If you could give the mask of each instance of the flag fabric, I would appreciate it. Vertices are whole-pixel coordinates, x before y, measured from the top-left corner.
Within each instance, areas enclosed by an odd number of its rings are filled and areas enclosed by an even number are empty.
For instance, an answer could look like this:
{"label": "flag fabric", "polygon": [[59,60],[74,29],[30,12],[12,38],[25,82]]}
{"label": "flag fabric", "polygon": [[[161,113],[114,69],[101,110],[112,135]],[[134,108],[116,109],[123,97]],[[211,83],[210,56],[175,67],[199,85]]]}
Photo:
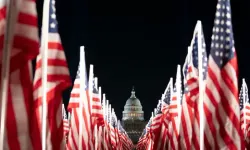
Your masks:
{"label": "flag fabric", "polygon": [[245,80],[243,80],[239,96],[240,104],[241,116],[240,114],[241,129],[243,133],[244,137],[245,138],[247,134],[246,129],[247,129],[246,127],[249,123],[250,125],[250,103],[248,93],[248,88],[245,82]]}
{"label": "flag fabric", "polygon": [[[83,67],[85,70],[81,70],[81,67],[79,63],[77,74],[74,83],[73,88],[71,92],[70,99],[68,106],[68,110],[71,114],[72,117],[70,121],[71,128],[70,129],[68,138],[68,142],[67,144],[70,149],[79,149],[79,136],[82,134],[82,147],[88,149],[92,147],[92,142],[90,136],[92,134],[91,125],[90,110],[90,106],[88,96],[88,90],[87,77],[86,73],[85,59],[79,61],[83,61],[84,67]],[[85,84],[81,83],[81,80],[80,71],[82,71],[86,74],[83,78],[85,79]],[[80,132],[80,119],[84,120],[83,121],[83,131],[85,132],[81,133]],[[82,107],[81,109],[79,104],[81,100],[83,103],[83,109]],[[85,91],[81,91],[80,86],[84,86]],[[80,94],[83,94],[84,99],[80,99]]]}
{"label": "flag fabric", "polygon": [[99,126],[103,126],[104,124],[104,119],[102,109],[101,101],[99,96],[99,92],[97,88],[97,84],[96,86],[94,81],[93,79],[93,89],[92,104],[92,110],[91,114],[92,120],[92,126],[98,125]]}
{"label": "flag fabric", "polygon": [[240,112],[238,96],[238,71],[237,58],[234,43],[231,16],[231,8],[229,0],[218,0],[217,6],[212,38],[211,49],[208,64],[207,79],[206,84],[204,101],[205,123],[205,135],[208,140],[208,144],[206,144],[206,148],[213,149],[242,149],[243,143],[240,127]]}
{"label": "flag fabric", "polygon": [[[39,51],[39,43],[38,28],[37,19],[36,2],[32,0],[24,0],[18,5],[14,5],[11,9],[12,17],[13,19],[12,24],[14,25],[13,34],[13,42],[11,51],[10,66],[10,72],[12,72],[27,65],[28,61],[33,59],[38,55]],[[7,20],[7,1],[1,1],[0,6],[0,20],[1,24],[0,25],[1,30],[0,31],[0,53],[1,59],[3,55],[4,41],[6,26],[6,24],[11,20]],[[2,69],[2,60],[0,63]]]}
{"label": "flag fabric", "polygon": [[[7,99],[6,112],[6,127],[4,143],[4,149],[14,149],[19,150],[32,149],[37,137],[40,137],[36,133],[32,131],[30,127],[32,124],[33,103],[32,86],[32,75],[31,60],[35,58],[39,52],[38,30],[37,19],[36,5],[35,1],[27,0],[23,0],[18,7],[15,5],[11,8],[12,18],[16,19],[12,21],[10,26],[11,28],[12,24],[14,29],[11,29],[13,37],[13,42],[11,47],[10,56],[10,69]],[[11,21],[7,19],[7,1],[1,1],[0,4],[0,55],[1,58],[0,63],[1,70],[2,69],[2,65],[4,42],[5,34],[6,24]],[[11,35],[10,32],[6,34]]]}
{"label": "flag fabric", "polygon": [[[47,149],[60,149],[65,143],[63,133],[62,105],[62,92],[71,85],[71,81],[70,77],[67,63],[65,55],[58,30],[58,24],[56,19],[55,0],[50,0],[49,11],[49,18],[48,39],[48,43],[46,43],[48,49],[47,72],[47,105],[47,115],[46,126],[47,132],[46,130]],[[37,58],[35,75],[34,82],[34,90],[33,94],[35,99],[35,114],[38,121],[41,136],[42,132],[41,128],[42,122],[42,73],[43,73],[42,66],[42,54],[41,54],[44,49],[40,49],[40,53]],[[42,35],[42,37],[46,35]],[[43,17],[47,18],[46,16]]]}
{"label": "flag fabric", "polygon": [[[200,142],[200,114],[199,105],[200,101],[199,96],[199,89],[200,91],[199,84],[200,86],[199,80],[199,76],[202,76],[202,79],[205,80],[207,68],[207,57],[204,38],[201,25],[201,23],[199,27],[199,23],[198,21],[194,32],[194,36],[189,51],[186,61],[183,67],[184,77],[185,93],[183,99],[183,101],[185,101],[182,105],[183,110],[182,115],[182,127],[187,128],[182,130],[184,131],[182,132],[187,132],[183,136],[185,139],[186,144],[186,148],[190,148],[193,147],[196,149],[200,149],[199,140]],[[198,55],[201,50],[201,57],[202,69],[202,73],[203,74],[199,75],[199,69],[198,62],[199,64],[199,59]],[[201,39],[201,43],[199,43],[199,38]],[[191,133],[193,135],[188,135]],[[201,37],[198,36],[201,35]],[[201,49],[198,48],[201,47]],[[190,127],[191,124],[191,129]]]}
{"label": "flag fabric", "polygon": [[69,124],[69,122],[66,111],[63,103],[62,107],[63,121],[63,127],[64,135],[67,142],[67,138],[69,131],[69,127],[70,129]]}

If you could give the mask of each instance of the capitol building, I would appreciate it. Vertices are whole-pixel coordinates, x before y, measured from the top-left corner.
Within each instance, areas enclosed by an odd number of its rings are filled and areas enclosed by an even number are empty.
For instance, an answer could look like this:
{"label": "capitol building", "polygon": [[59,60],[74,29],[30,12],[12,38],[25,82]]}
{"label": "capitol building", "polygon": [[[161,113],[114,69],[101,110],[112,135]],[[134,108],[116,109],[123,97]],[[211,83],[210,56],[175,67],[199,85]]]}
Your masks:
{"label": "capitol building", "polygon": [[136,97],[134,88],[133,87],[130,98],[127,100],[125,105],[124,108],[122,122],[123,127],[126,131],[130,138],[133,142],[135,144],[137,144],[138,141],[140,136],[142,135],[143,130],[145,127],[146,123],[144,120],[144,114],[140,100]]}

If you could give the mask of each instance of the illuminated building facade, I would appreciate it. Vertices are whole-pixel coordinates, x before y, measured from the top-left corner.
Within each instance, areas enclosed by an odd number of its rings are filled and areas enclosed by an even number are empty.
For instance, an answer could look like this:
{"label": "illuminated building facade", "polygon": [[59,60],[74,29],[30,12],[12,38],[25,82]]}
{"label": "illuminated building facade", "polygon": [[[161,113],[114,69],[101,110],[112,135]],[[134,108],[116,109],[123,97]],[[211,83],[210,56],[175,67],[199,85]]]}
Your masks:
{"label": "illuminated building facade", "polygon": [[142,106],[139,99],[135,96],[135,91],[133,87],[130,98],[127,101],[124,107],[122,122],[123,123],[123,127],[126,131],[129,136],[135,145],[138,141],[139,137],[140,137],[145,126],[144,115],[144,113],[142,109]]}

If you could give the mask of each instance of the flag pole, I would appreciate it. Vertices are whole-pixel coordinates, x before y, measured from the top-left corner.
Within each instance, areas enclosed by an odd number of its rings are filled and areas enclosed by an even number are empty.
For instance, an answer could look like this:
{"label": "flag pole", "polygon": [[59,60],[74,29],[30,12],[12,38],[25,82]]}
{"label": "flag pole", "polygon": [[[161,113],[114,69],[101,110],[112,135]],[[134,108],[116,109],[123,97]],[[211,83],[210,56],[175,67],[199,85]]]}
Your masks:
{"label": "flag pole", "polygon": [[[80,49],[80,90],[82,93],[81,95],[80,93],[79,109],[79,114],[82,114],[83,109],[83,105],[84,95],[83,96],[85,89],[86,82],[85,79],[85,75],[86,71],[85,64],[85,55],[84,46],[81,46]],[[82,115],[80,115],[79,126],[79,140],[78,142],[79,146],[79,150],[82,150],[82,146],[83,130],[83,119]]]}
{"label": "flag pole", "polygon": [[44,0],[43,9],[43,13],[42,28],[41,45],[41,49],[40,49],[42,56],[42,150],[46,150],[46,127],[47,109],[47,71],[48,49],[48,38],[49,20],[49,8],[50,0]]}
{"label": "flag pole", "polygon": [[[15,22],[16,22],[17,18],[18,8],[16,2],[15,0],[6,0],[7,5],[7,9],[6,11],[7,15],[6,19],[5,34],[2,53],[2,57],[1,76],[1,113],[0,136],[0,150],[3,150],[4,148],[4,141],[6,125],[6,114],[8,95],[8,89],[10,70],[10,59],[11,51],[13,43],[13,38],[14,34],[13,34]],[[17,7],[17,8],[13,8],[16,7]]]}
{"label": "flag pole", "polygon": [[202,33],[202,26],[201,21],[197,21],[197,29],[195,30],[198,30],[198,62],[198,71],[199,77],[198,75],[199,85],[199,99],[200,119],[199,117],[200,121],[200,149],[203,150],[204,148],[204,111],[203,107],[204,95],[204,88],[203,73],[203,69],[202,64],[203,66],[202,51]]}
{"label": "flag pole", "polygon": [[[93,102],[92,104],[93,96],[93,84],[94,76],[93,69],[94,71],[94,67],[91,63],[89,71],[89,80],[88,85],[89,85],[88,89],[89,97],[90,110],[89,110],[90,112],[90,116],[92,113],[92,108]],[[94,131],[93,133],[94,130],[92,124],[93,123],[91,118],[91,132],[90,137],[91,135],[90,140],[91,138],[90,142],[91,146],[93,145],[94,147],[93,142],[94,140],[93,137],[94,139],[93,135]]]}
{"label": "flag pole", "polygon": [[243,115],[244,121],[243,119],[244,123],[244,127],[245,125],[244,130],[244,136],[246,132],[246,126],[247,128],[246,123],[246,119],[245,106],[246,98],[245,100],[246,96],[245,98],[246,94],[245,92],[246,86],[245,80],[243,77],[242,82],[242,86],[243,94],[242,92],[243,96]]}
{"label": "flag pole", "polygon": [[177,69],[176,82],[176,86],[177,98],[178,96],[177,100],[178,104],[177,106],[178,110],[178,120],[177,124],[178,126],[177,131],[179,134],[180,127],[180,123],[181,119],[180,114],[181,116],[181,109],[180,105],[181,107],[180,101],[181,103],[181,66],[179,65],[177,65]]}

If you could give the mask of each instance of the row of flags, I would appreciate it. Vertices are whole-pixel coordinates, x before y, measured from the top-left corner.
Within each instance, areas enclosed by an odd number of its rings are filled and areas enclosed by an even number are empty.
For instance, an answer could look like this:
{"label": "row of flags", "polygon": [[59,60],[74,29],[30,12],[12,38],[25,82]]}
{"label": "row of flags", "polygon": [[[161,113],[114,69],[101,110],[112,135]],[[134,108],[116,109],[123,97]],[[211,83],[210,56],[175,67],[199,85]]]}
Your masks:
{"label": "row of flags", "polygon": [[191,43],[189,47],[185,62],[182,69],[183,81],[181,77],[181,68],[178,64],[175,84],[171,78],[166,89],[158,103],[158,104],[143,132],[136,147],[139,150],[162,150],[169,149],[173,150],[178,149],[219,149],[242,150],[250,148],[250,127],[249,116],[250,104],[248,96],[248,89],[245,81],[243,78],[240,94],[238,91],[238,75],[237,56],[235,51],[231,17],[231,8],[229,0],[218,0],[214,24],[211,45],[210,54],[207,58],[205,41],[202,28],[202,24],[199,20],[196,25]]}
{"label": "row of flags", "polygon": [[69,113],[66,116],[66,110],[63,111],[64,117],[64,131],[67,145],[67,149],[72,150],[80,149],[93,150],[111,149],[118,150],[129,150],[133,148],[133,144],[126,132],[123,128],[108,100],[106,100],[106,95],[101,93],[101,87],[98,87],[97,77],[94,77],[93,70],[93,65],[90,65],[89,76],[87,77],[86,65],[85,61],[84,50],[81,46],[81,52],[80,61],[76,78],[74,82],[73,88],[71,92],[69,103],[67,108]]}
{"label": "row of flags", "polygon": [[[56,17],[55,0],[44,0],[42,28],[41,40],[39,42],[37,19],[35,0],[23,0],[16,2],[12,0],[0,1],[0,44],[1,48],[0,55],[2,59],[1,66],[1,73],[5,71],[9,73],[9,78],[2,78],[1,83],[1,119],[0,150],[57,150],[61,149],[78,150],[91,150],[112,149],[129,150],[133,148],[133,144],[117,118],[114,110],[104,94],[102,96],[101,87],[98,87],[97,78],[94,78],[93,69],[93,65],[90,65],[89,76],[87,76],[85,61],[84,46],[81,47],[81,54],[78,72],[72,90],[68,107],[68,116],[62,101],[62,92],[66,89],[70,87],[72,83],[70,78],[69,71],[62,43],[58,31],[58,25]],[[36,59],[35,74],[33,78],[31,63],[32,59]],[[10,54],[10,60],[6,59],[8,51]]]}

